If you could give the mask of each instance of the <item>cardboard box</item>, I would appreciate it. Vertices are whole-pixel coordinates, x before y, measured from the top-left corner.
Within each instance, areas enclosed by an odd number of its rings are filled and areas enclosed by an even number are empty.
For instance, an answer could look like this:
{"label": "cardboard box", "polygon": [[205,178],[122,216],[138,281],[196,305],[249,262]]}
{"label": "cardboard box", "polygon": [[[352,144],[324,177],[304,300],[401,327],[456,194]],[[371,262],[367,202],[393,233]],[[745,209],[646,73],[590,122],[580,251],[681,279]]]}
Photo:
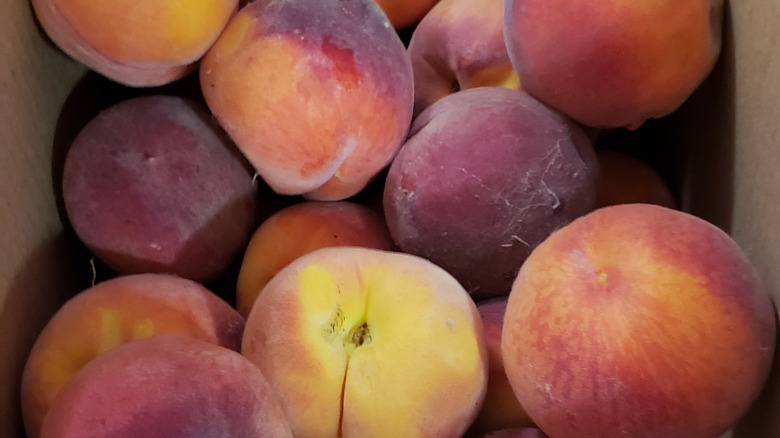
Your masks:
{"label": "cardboard box", "polygon": [[[69,296],[90,284],[91,274],[87,259],[63,224],[62,210],[57,201],[57,170],[63,155],[61,140],[70,136],[77,127],[79,105],[69,101],[70,94],[87,70],[57,50],[37,27],[27,0],[5,0],[0,8],[0,173],[0,406],[0,437],[20,437],[24,435],[19,409],[19,379],[27,353],[44,323]],[[724,45],[721,59],[712,75],[678,112],[650,126],[664,143],[659,150],[684,209],[712,222],[729,232],[748,254],[766,280],[776,298],[780,298],[780,234],[776,222],[780,214],[780,50],[779,1],[726,2]],[[780,437],[780,381],[774,372],[761,399],[734,431],[734,437]]]}

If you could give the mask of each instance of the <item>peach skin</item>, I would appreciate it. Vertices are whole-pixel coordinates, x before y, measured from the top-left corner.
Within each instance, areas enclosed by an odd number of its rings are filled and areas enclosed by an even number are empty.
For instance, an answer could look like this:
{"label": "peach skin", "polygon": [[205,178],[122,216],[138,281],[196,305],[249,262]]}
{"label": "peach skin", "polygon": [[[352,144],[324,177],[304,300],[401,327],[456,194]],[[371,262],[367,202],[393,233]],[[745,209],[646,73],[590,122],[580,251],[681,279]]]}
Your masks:
{"label": "peach skin", "polygon": [[723,0],[506,0],[504,20],[508,53],[524,89],[534,96],[584,125],[600,128],[637,128],[650,118],[657,118],[670,114],[684,102],[709,74],[720,54],[723,19]]}
{"label": "peach skin", "polygon": [[329,247],[316,250],[298,258],[280,271],[268,284],[258,298],[248,317],[241,352],[258,366],[279,396],[294,434],[303,437],[396,437],[415,438],[460,437],[472,421],[484,397],[487,371],[486,347],[480,318],[475,305],[463,287],[444,270],[424,259],[407,254],[360,247]]}
{"label": "peach skin", "polygon": [[516,396],[536,425],[552,437],[617,437],[709,438],[721,436],[744,414],[760,392],[772,364],[776,335],[776,318],[771,296],[745,254],[725,232],[708,222],[684,212],[652,204],[624,204],[600,208],[552,234],[525,261],[509,296],[502,336],[502,347],[505,369]]}
{"label": "peach skin", "polygon": [[443,97],[416,117],[409,136],[390,166],[384,186],[383,202],[385,218],[391,235],[401,251],[423,257],[446,269],[470,292],[476,301],[508,294],[520,266],[531,250],[553,231],[597,207],[598,163],[591,142],[579,125],[530,96],[522,90],[494,86],[468,89]]}
{"label": "peach skin", "polygon": [[204,58],[200,71],[201,85],[205,99],[212,112],[267,184],[279,194],[300,195],[312,200],[341,200],[357,194],[389,163],[407,134],[412,114],[414,88],[410,61],[402,41],[374,0],[255,0],[240,10]]}
{"label": "peach skin", "polygon": [[223,276],[240,256],[257,224],[258,208],[258,193],[250,166],[212,118],[202,103],[174,96],[154,93],[124,100],[100,112],[83,127],[67,151],[62,174],[62,197],[69,224],[82,243],[98,258],[118,274],[133,274],[153,272],[174,274],[202,283],[209,283]]}
{"label": "peach skin", "polygon": [[133,340],[163,334],[183,334],[239,351],[245,319],[226,302],[197,282],[166,274],[138,274],[118,277],[99,283],[79,293],[64,304],[49,321],[37,338],[25,364],[21,384],[22,413],[28,438],[38,438],[43,420],[52,402],[61,389],[79,369],[96,357],[120,345]]}
{"label": "peach skin", "polygon": [[169,334],[136,340],[122,345],[89,362],[68,382],[54,401],[42,427],[41,438],[138,438],[142,437],[193,438],[235,437],[248,438],[293,438],[277,397],[260,371],[248,360],[237,352],[203,340],[181,335]]}
{"label": "peach skin", "polygon": [[246,317],[259,294],[268,282],[278,271],[298,257],[319,248],[334,246],[361,246],[387,250],[396,249],[383,218],[379,213],[368,207],[348,201],[306,201],[283,208],[271,216],[261,224],[252,236],[243,258],[236,285],[236,306],[239,312]]}
{"label": "peach skin", "polygon": [[466,436],[473,437],[490,432],[507,429],[532,428],[533,423],[517,399],[506,375],[501,348],[501,337],[507,302],[507,297],[501,297],[477,302],[477,308],[483,323],[488,355],[488,385],[484,402],[476,418],[470,427]]}
{"label": "peach skin", "polygon": [[32,6],[42,27],[51,39],[68,55],[108,78],[125,85],[137,87],[149,87],[163,85],[183,77],[195,69],[199,60],[215,41],[237,9],[238,0],[175,0],[162,2],[154,0],[123,0],[101,1],[73,0],[32,0]]}
{"label": "peach skin", "polygon": [[520,88],[519,80],[509,59],[504,39],[503,12],[502,0],[440,0],[415,28],[411,36],[408,48],[414,73],[415,91],[415,115],[442,97],[461,90],[482,86],[504,86],[510,88]]}

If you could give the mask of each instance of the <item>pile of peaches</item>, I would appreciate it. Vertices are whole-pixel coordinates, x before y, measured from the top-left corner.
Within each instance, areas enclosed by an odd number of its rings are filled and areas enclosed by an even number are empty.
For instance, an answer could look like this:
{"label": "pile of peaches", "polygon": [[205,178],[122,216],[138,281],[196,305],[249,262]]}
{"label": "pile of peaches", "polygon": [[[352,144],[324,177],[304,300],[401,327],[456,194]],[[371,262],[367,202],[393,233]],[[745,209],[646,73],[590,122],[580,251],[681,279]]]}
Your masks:
{"label": "pile of peaches", "polygon": [[[83,437],[405,437],[615,437],[714,438],[728,431],[757,399],[771,368],[775,345],[775,314],[770,293],[740,247],[719,227],[681,210],[663,177],[645,161],[601,144],[612,132],[632,132],[677,110],[711,72],[720,53],[723,0],[187,0],[32,0],[35,16],[51,39],[67,54],[118,86],[145,92],[106,107],[87,122],[69,146],[60,181],[68,228],[111,275],[70,298],[46,324],[29,354],[21,384],[22,411],[28,438]],[[190,97],[165,92],[166,86],[195,77],[198,87]],[[210,287],[233,273],[227,295]]]}

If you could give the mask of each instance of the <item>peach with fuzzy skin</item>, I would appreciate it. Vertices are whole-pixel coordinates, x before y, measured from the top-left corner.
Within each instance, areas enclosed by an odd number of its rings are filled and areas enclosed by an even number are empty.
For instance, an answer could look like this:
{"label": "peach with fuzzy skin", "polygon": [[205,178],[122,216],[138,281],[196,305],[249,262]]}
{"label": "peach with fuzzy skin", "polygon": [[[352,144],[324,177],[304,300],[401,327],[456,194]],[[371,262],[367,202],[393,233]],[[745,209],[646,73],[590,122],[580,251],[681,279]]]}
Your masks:
{"label": "peach with fuzzy skin", "polygon": [[555,229],[592,210],[597,206],[598,165],[592,144],[581,127],[520,90],[500,87],[478,87],[449,95],[432,104],[415,119],[409,136],[389,168],[384,191],[384,211],[390,233],[400,250],[426,258],[443,267],[462,283],[477,301],[488,298],[507,295],[525,257]]}
{"label": "peach with fuzzy skin", "polygon": [[162,274],[138,274],[119,277],[99,283],[79,293],[63,305],[49,321],[37,338],[25,364],[21,385],[21,401],[25,427],[29,438],[37,438],[46,413],[62,387],[86,364],[98,356],[122,344],[140,338],[163,334],[183,334],[239,351],[245,319],[226,302],[198,283],[179,277]]}
{"label": "peach with fuzzy skin", "polygon": [[98,114],[79,132],[65,158],[62,180],[63,201],[68,219],[78,237],[90,251],[119,274],[131,274],[151,272],[170,273],[205,283],[218,279],[241,253],[256,225],[258,198],[250,166],[201,104],[181,97],[152,94],[121,101]]}
{"label": "peach with fuzzy skin", "polygon": [[394,250],[395,246],[382,216],[368,207],[348,201],[309,201],[288,206],[277,212],[262,223],[252,236],[243,258],[236,285],[236,307],[242,315],[247,316],[258,295],[272,277],[280,270],[295,259],[316,249],[333,246],[361,246],[386,250]]}
{"label": "peach with fuzzy skin", "polygon": [[293,438],[278,400],[260,371],[238,352],[195,338],[171,334],[136,340],[118,347],[93,360],[78,372],[55,399],[42,427],[41,438],[136,438],[141,437],[194,438],[231,437],[264,438]]}
{"label": "peach with fuzzy skin", "polygon": [[67,54],[99,73],[124,85],[146,87],[162,85],[183,77],[194,70],[199,60],[218,37],[230,18],[237,10],[238,0],[178,0],[161,2],[154,0],[124,0],[102,1],[74,0],[31,0],[39,22],[50,38]]}
{"label": "peach with fuzzy skin", "polygon": [[488,355],[488,384],[485,399],[477,416],[470,428],[468,436],[475,436],[481,433],[506,429],[530,428],[533,423],[517,399],[506,375],[501,348],[501,337],[507,302],[506,296],[494,299],[477,302],[477,308],[483,323]]}
{"label": "peach with fuzzy skin", "polygon": [[200,72],[201,85],[206,101],[212,112],[268,185],[278,193],[286,195],[300,195],[317,200],[335,200],[347,198],[359,192],[390,162],[408,132],[413,104],[413,83],[411,65],[403,43],[374,0],[257,0],[242,8],[204,58]]}
{"label": "peach with fuzzy skin", "polygon": [[521,85],[509,59],[504,39],[503,26],[503,0],[440,0],[418,24],[412,34],[408,49],[414,73],[415,87],[415,115],[442,97],[457,91],[482,86],[503,86],[516,89]]}
{"label": "peach with fuzzy skin", "polygon": [[627,127],[638,128],[646,119],[664,117],[679,107],[710,73],[720,53],[723,16],[723,0],[603,0],[599,1],[541,0],[505,0],[505,30],[508,51],[524,89],[539,99],[585,125],[601,128]]}
{"label": "peach with fuzzy skin", "polygon": [[728,235],[714,225],[687,213],[651,204],[625,204],[601,208],[555,232],[531,254],[522,267],[508,299],[502,339],[504,365],[513,390],[535,424],[551,436],[570,438],[604,436],[707,438],[723,435],[746,411],[761,390],[772,364],[776,336],[773,300],[744,253]]}
{"label": "peach with fuzzy skin", "polygon": [[248,318],[241,352],[258,366],[279,396],[295,435],[309,438],[328,437],[460,437],[472,421],[484,397],[487,361],[482,325],[475,304],[460,284],[445,271],[428,261],[408,254],[357,247],[329,247],[310,252],[283,268],[268,284],[258,298]]}
{"label": "peach with fuzzy skin", "polygon": [[393,27],[399,30],[406,29],[417,24],[440,0],[375,0],[386,14]]}

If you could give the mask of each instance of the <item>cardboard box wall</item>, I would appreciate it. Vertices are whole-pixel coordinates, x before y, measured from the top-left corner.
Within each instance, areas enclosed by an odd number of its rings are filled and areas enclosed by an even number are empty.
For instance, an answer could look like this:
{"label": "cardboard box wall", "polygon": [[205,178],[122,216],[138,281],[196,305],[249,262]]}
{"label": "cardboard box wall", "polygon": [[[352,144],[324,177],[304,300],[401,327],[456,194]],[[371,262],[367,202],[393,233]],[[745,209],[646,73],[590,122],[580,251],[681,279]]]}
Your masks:
{"label": "cardboard box wall", "polygon": [[[74,107],[62,108],[86,70],[56,49],[38,29],[27,0],[2,0],[0,7],[0,437],[24,437],[19,407],[19,379],[26,355],[44,323],[66,299],[90,283],[90,272],[70,233],[65,229],[57,202],[57,164],[63,159],[56,137],[70,135],[77,126],[68,121]],[[659,131],[664,159],[668,159],[667,174],[680,199],[682,208],[714,223],[732,235],[759,269],[776,299],[780,299],[780,66],[780,0],[726,0],[723,53],[715,71],[683,107],[673,115],[650,125]],[[734,437],[780,437],[780,377],[773,373],[762,397],[736,429]]]}

